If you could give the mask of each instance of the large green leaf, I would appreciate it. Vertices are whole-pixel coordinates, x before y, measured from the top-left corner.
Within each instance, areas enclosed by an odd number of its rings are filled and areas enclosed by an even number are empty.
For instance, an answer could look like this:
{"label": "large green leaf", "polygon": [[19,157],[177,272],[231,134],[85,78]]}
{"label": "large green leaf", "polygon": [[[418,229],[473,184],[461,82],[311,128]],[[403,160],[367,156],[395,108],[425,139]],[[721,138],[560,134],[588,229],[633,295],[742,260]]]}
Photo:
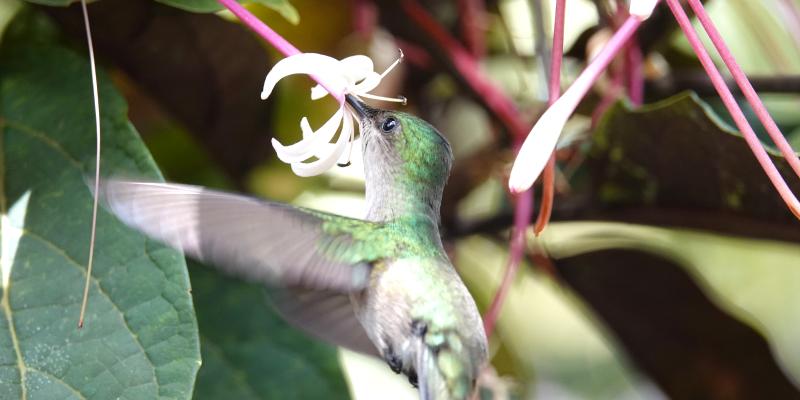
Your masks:
{"label": "large green leaf", "polygon": [[[156,0],[162,3],[189,11],[193,12],[204,13],[220,11],[224,7],[216,0]],[[275,11],[291,23],[295,24],[299,23],[300,17],[298,12],[288,0],[255,0],[247,1],[237,0],[240,2],[246,2],[260,4],[265,6]],[[27,0],[34,3],[52,6],[67,6],[73,3],[76,3],[80,0]]]}
{"label": "large green leaf", "polygon": [[[212,12],[224,9],[217,0],[156,0],[171,6],[195,12]],[[299,14],[288,0],[253,0],[247,1],[237,0],[242,3],[250,3],[261,4],[274,10],[280,14],[290,22],[296,25],[299,21]]]}
{"label": "large green leaf", "polygon": [[202,266],[193,265],[191,271],[194,295],[201,332],[202,348],[204,363],[199,373],[195,395],[196,399],[224,399],[231,398],[247,400],[264,399],[348,399],[348,391],[339,367],[335,348],[311,339],[287,325],[267,302],[263,287],[223,278]]}
{"label": "large green leaf", "polygon": [[[87,259],[92,198],[83,178],[93,169],[95,138],[89,67],[86,57],[52,45],[32,45],[22,37],[14,43],[7,38],[0,54],[0,195],[3,284],[0,313],[0,398],[84,398],[98,399],[129,398],[142,399],[190,397],[200,361],[197,330],[186,267],[181,255],[127,228],[106,212],[100,211],[94,273],[90,289],[86,326],[80,330],[76,326]],[[159,178],[158,170],[126,116],[127,106],[104,74],[99,75],[103,131],[103,171]]]}

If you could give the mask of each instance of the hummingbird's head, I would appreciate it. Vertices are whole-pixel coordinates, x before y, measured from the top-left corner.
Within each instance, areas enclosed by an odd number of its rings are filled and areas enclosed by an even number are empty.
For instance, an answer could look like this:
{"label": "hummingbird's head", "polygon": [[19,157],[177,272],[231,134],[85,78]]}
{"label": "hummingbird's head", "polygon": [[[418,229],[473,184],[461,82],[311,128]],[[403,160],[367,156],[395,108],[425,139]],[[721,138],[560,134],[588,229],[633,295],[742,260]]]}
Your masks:
{"label": "hummingbird's head", "polygon": [[[345,99],[360,117],[362,148],[367,186],[367,197],[373,196],[382,197],[379,202],[383,200],[390,201],[389,195],[403,201],[419,200],[425,212],[432,211],[437,221],[442,191],[449,175],[453,160],[452,150],[448,142],[435,128],[425,121],[407,113],[373,108],[366,105],[350,94]],[[394,209],[392,214],[410,211]],[[403,199],[403,195],[411,196]]]}

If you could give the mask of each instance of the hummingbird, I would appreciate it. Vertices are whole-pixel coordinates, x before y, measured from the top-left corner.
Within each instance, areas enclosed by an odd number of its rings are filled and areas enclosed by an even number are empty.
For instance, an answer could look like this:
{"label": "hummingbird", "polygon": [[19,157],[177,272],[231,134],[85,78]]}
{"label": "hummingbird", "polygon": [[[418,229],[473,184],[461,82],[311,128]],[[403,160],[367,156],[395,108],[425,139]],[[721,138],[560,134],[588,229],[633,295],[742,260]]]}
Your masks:
{"label": "hummingbird", "polygon": [[454,159],[448,141],[428,122],[407,113],[372,108],[350,93],[345,100],[358,117],[361,129],[367,211],[363,220],[187,185],[116,179],[102,180],[99,192],[106,205],[121,221],[221,271],[269,286],[278,309],[288,322],[313,336],[345,348],[382,358],[395,373],[403,373],[418,390],[422,400],[459,400],[469,398],[475,389],[477,376],[488,359],[487,341],[476,304],[444,251],[439,230],[441,197]]}

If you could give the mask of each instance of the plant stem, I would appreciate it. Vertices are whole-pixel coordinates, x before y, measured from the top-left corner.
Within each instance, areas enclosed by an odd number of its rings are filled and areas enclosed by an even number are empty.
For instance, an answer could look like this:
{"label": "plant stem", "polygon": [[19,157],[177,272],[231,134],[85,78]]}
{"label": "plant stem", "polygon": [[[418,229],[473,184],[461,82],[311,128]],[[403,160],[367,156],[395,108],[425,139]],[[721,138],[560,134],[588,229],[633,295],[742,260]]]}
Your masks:
{"label": "plant stem", "polygon": [[[561,83],[560,75],[563,58],[563,50],[566,0],[557,0],[555,10],[555,21],[554,26],[552,52],[548,90],[548,106],[553,105],[560,95]],[[538,236],[546,227],[551,217],[554,198],[555,164],[555,152],[554,150],[543,172],[542,187],[542,198],[538,216],[534,226],[534,233]]]}
{"label": "plant stem", "polygon": [[415,0],[402,0],[401,5],[403,10],[413,23],[428,35],[431,41],[441,49],[464,80],[482,99],[484,105],[504,126],[513,138],[525,137],[528,129],[519,117],[519,113],[514,103],[483,74],[475,58]]}
{"label": "plant stem", "polygon": [[[236,16],[249,28],[260,36],[286,57],[296,55],[301,53],[299,50],[244,7],[235,0],[216,0]],[[331,86],[326,84],[323,79],[312,75],[311,77],[330,93],[340,104],[344,104],[344,93],[329,89]]]}
{"label": "plant stem", "polygon": [[754,155],[771,182],[792,213],[800,219],[800,203],[781,176],[760,142],[729,89],[728,89],[722,76],[712,61],[710,56],[703,46],[689,19],[678,0],[666,0],[668,5],[701,63],[709,76],[721,99],[725,105]]}
{"label": "plant stem", "polygon": [[89,250],[87,266],[86,278],[80,310],[79,316],[78,327],[82,328],[84,325],[85,314],[87,306],[93,266],[95,244],[96,240],[96,232],[99,196],[101,152],[101,122],[99,96],[97,76],[92,37],[90,26],[86,0],[81,0],[81,5],[87,40],[87,45],[89,53],[92,88],[95,116],[96,140],[96,157],[95,174],[93,186],[94,190]]}
{"label": "plant stem", "polygon": [[[530,189],[517,195],[517,204],[514,215],[514,226],[510,244],[509,259],[506,266],[504,275],[496,293],[489,308],[484,315],[483,320],[485,332],[487,337],[491,336],[495,327],[501,310],[511,285],[518,270],[524,252],[525,244],[525,229],[530,221],[533,205],[533,190]],[[520,225],[523,229],[519,229]]]}
{"label": "plant stem", "polygon": [[800,160],[774,121],[748,79],[737,62],[712,21],[699,0],[689,0],[689,3],[730,72],[750,105],[777,147],[784,156],[796,174],[800,177]]}

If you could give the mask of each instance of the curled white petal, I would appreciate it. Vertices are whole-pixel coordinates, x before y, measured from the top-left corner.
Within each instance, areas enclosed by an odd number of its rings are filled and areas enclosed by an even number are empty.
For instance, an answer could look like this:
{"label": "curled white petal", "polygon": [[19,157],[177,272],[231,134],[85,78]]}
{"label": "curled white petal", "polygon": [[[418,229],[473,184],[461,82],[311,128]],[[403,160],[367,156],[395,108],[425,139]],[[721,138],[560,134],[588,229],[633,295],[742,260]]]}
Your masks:
{"label": "curled white petal", "polygon": [[644,20],[650,17],[659,0],[631,0],[629,7],[629,13],[640,18]]}
{"label": "curled white petal", "polygon": [[350,90],[354,93],[359,95],[366,94],[376,88],[380,84],[382,77],[381,75],[375,72],[370,72],[362,81],[352,86]]}
{"label": "curled white petal", "polygon": [[[372,61],[369,57],[362,55],[354,55],[346,58],[340,61],[340,66],[345,73],[344,77],[347,81],[347,91],[351,93],[357,94],[369,92],[378,86],[383,76],[373,71],[374,65]],[[311,99],[316,100],[324,97],[329,94],[321,85],[317,84],[311,90]]]}
{"label": "curled white petal", "polygon": [[314,75],[325,80],[326,84],[331,85],[330,90],[343,91],[348,86],[348,82],[346,72],[342,70],[342,64],[334,58],[320,54],[312,53],[303,53],[287,57],[279,61],[269,72],[266,77],[260,98],[265,99],[270,95],[278,81],[289,75],[298,74]]}
{"label": "curled white petal", "polygon": [[292,163],[291,168],[296,175],[303,177],[308,177],[321,174],[329,169],[340,159],[346,148],[347,144],[350,140],[354,128],[352,119],[348,114],[344,119],[342,130],[334,148],[327,154],[322,154],[318,155],[319,159],[308,163],[300,162]]}
{"label": "curled white petal", "polygon": [[370,72],[374,72],[374,65],[372,60],[368,57],[364,55],[355,55],[342,59],[340,62],[346,77],[351,85],[366,78]]}
{"label": "curled white petal", "polygon": [[512,192],[519,193],[529,189],[541,173],[555,148],[562,131],[569,117],[574,110],[574,106],[568,102],[559,100],[544,113],[534,126],[524,142],[513,164],[509,179],[509,187]]}
{"label": "curled white petal", "polygon": [[329,94],[327,90],[320,85],[318,84],[311,88],[311,99],[313,100],[317,100],[322,98],[328,95]]}
{"label": "curled white petal", "polygon": [[342,119],[345,114],[345,110],[343,106],[321,127],[316,131],[311,131],[311,128],[306,118],[301,119],[301,129],[303,132],[303,139],[300,141],[291,145],[285,146],[273,138],[272,143],[280,160],[287,163],[293,163],[300,162],[317,155],[317,149],[329,143],[342,123]]}

